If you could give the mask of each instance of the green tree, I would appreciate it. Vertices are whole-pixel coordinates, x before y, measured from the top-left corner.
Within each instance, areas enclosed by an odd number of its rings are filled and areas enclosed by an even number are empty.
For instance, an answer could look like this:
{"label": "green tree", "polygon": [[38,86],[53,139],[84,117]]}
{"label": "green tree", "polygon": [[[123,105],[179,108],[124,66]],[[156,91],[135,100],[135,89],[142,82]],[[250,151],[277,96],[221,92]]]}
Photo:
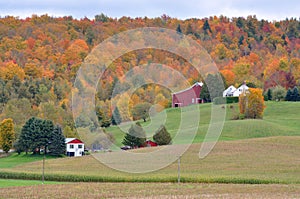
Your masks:
{"label": "green tree", "polygon": [[76,133],[73,132],[70,126],[66,125],[68,126],[65,126],[64,130],[63,128],[63,133],[66,138],[78,138],[78,135],[77,137]]}
{"label": "green tree", "polygon": [[105,115],[102,121],[101,120],[101,125],[99,126],[107,128],[108,127],[111,125],[111,119],[106,116]]}
{"label": "green tree", "polygon": [[55,126],[54,127],[53,132],[52,132],[48,148],[50,152],[51,155],[58,156],[62,154],[65,154],[66,149],[65,138],[62,132],[61,126],[57,125]]}
{"label": "green tree", "polygon": [[106,15],[102,13],[100,15],[96,15],[95,17],[95,21],[100,22],[108,22],[109,21],[109,17]]}
{"label": "green tree", "polygon": [[14,140],[15,140],[15,136],[13,120],[11,119],[6,119],[2,121],[0,125],[0,140],[1,148],[7,153],[12,148]]}
{"label": "green tree", "polygon": [[287,101],[292,101],[293,97],[293,93],[291,89],[289,88],[286,94],[285,99]]}
{"label": "green tree", "polygon": [[143,103],[140,103],[138,104],[133,107],[132,112],[133,120],[136,120],[143,119],[144,122],[146,122],[146,120],[149,116],[149,110],[151,106],[151,104],[147,102]]}
{"label": "green tree", "polygon": [[122,120],[118,107],[116,107],[113,112],[111,120],[112,125],[119,125],[122,121]]}
{"label": "green tree", "polygon": [[272,100],[276,101],[280,101],[284,100],[287,92],[286,89],[279,85],[280,86],[275,86],[277,87],[273,88],[272,92],[273,96],[272,95]]}
{"label": "green tree", "polygon": [[293,88],[292,95],[292,101],[299,101],[299,91],[297,87],[296,86]]}
{"label": "green tree", "polygon": [[267,100],[272,100],[272,90],[270,89],[268,89],[267,94]]}
{"label": "green tree", "polygon": [[139,125],[141,124],[137,123],[133,125],[132,125],[128,131],[128,132],[125,136],[122,142],[125,146],[129,146],[133,148],[139,147],[144,145],[144,144],[146,140],[146,135],[144,129]]}
{"label": "green tree", "polygon": [[205,83],[203,87],[203,91],[201,90],[200,98],[205,99],[207,99],[207,101],[213,101],[214,98],[218,97],[222,97],[224,89],[227,86],[223,84],[225,81],[223,75],[219,73],[220,74],[208,74],[206,78],[205,79]]}
{"label": "green tree", "polygon": [[209,20],[205,20],[203,27],[204,32],[207,34],[209,30],[210,33],[212,33],[212,32],[211,28],[208,21]]}
{"label": "green tree", "polygon": [[19,139],[18,144],[26,153],[26,155],[31,148],[32,142],[32,137],[33,125],[37,118],[33,117],[32,116],[29,120],[28,119],[24,125],[23,125]]}
{"label": "green tree", "polygon": [[176,31],[178,34],[182,34],[182,32],[180,24],[179,23],[176,29]]}
{"label": "green tree", "polygon": [[[32,117],[26,122],[21,131],[21,133],[19,139],[19,143],[25,151],[26,153],[31,150],[35,153],[37,152],[39,153],[41,148],[45,148],[45,146],[49,146],[49,144],[51,141],[53,134],[54,129],[54,125],[52,121],[48,120],[43,120],[38,118]],[[46,149],[45,152],[46,154]]]}
{"label": "green tree", "polygon": [[161,125],[160,127],[155,133],[153,137],[153,140],[159,145],[166,145],[171,144],[172,139],[170,134],[167,130],[164,125]]}

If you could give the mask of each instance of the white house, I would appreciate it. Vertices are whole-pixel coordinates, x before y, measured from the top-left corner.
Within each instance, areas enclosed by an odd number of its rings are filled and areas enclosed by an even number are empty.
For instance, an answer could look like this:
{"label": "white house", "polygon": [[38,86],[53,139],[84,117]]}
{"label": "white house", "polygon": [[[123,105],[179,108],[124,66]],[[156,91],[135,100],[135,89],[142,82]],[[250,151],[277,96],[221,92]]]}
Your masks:
{"label": "white house", "polygon": [[223,93],[223,97],[229,97],[233,96],[234,93],[237,89],[232,85],[226,89]]}
{"label": "white house", "polygon": [[246,93],[249,89],[249,88],[246,84],[242,84],[239,88],[236,88],[233,86],[232,85],[226,89],[223,93],[223,97],[239,97],[239,95],[245,91]]}
{"label": "white house", "polygon": [[75,157],[84,155],[84,143],[80,140],[76,138],[67,138],[65,139],[66,147],[66,155],[69,156],[75,156]]}
{"label": "white house", "polygon": [[249,88],[246,84],[242,84],[241,86],[234,91],[233,96],[235,97],[239,97],[240,94],[244,92],[246,92],[250,89]]}

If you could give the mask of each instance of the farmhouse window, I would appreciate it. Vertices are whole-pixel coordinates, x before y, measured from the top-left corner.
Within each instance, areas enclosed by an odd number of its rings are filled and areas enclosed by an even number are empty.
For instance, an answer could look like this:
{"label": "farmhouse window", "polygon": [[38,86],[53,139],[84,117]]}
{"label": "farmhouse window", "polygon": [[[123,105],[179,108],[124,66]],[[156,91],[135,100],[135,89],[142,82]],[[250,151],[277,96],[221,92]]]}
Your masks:
{"label": "farmhouse window", "polygon": [[78,145],[78,148],[81,149],[82,147],[82,145]]}
{"label": "farmhouse window", "polygon": [[74,147],[74,145],[72,143],[70,146],[70,149],[73,149]]}

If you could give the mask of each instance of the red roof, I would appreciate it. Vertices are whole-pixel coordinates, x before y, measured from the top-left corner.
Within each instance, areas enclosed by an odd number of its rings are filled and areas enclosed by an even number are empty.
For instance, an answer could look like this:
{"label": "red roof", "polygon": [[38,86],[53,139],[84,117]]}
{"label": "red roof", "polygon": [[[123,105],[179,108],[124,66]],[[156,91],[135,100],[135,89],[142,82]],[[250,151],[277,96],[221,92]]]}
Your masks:
{"label": "red roof", "polygon": [[84,143],[80,140],[75,138],[76,139],[71,139],[70,141],[66,141],[66,144],[82,144]]}

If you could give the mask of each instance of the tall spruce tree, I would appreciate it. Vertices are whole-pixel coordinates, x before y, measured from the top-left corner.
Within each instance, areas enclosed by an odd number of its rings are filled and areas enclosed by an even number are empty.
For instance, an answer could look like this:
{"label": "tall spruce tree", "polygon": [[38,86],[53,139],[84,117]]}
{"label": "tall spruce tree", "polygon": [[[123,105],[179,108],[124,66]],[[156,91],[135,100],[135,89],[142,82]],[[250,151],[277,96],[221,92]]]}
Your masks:
{"label": "tall spruce tree", "polygon": [[127,146],[134,148],[138,147],[143,146],[146,140],[146,135],[144,130],[139,123],[135,123],[137,124],[132,125],[128,131],[128,133],[126,134],[122,143]]}
{"label": "tall spruce tree", "polygon": [[54,126],[53,133],[52,131],[51,136],[48,148],[50,152],[51,155],[60,156],[58,155],[65,154],[66,149],[65,138],[62,131],[61,127],[59,125],[55,125],[57,126]]}
{"label": "tall spruce tree", "polygon": [[299,101],[299,91],[297,87],[296,86],[293,88],[292,95],[292,101]]}
{"label": "tall spruce tree", "polygon": [[292,101],[293,99],[293,93],[291,89],[289,88],[285,97],[285,100],[288,101]]}
{"label": "tall spruce tree", "polygon": [[116,107],[113,112],[111,120],[112,125],[119,125],[122,121],[122,120],[118,107]]}
{"label": "tall spruce tree", "polygon": [[33,117],[32,116],[25,124],[22,128],[20,136],[17,144],[18,148],[18,150],[23,150],[27,153],[28,151],[32,151],[35,153],[40,153],[40,149],[44,149],[44,153],[47,153],[47,148],[53,150],[54,155],[63,154],[64,152],[63,146],[64,146],[65,139],[60,128],[54,126],[53,122],[49,120],[45,120]]}
{"label": "tall spruce tree", "polygon": [[33,117],[26,121],[26,122],[23,127],[22,127],[20,136],[18,141],[18,145],[26,152],[26,154],[31,150],[33,143],[32,145],[33,133],[34,129],[33,126],[37,118]]}

